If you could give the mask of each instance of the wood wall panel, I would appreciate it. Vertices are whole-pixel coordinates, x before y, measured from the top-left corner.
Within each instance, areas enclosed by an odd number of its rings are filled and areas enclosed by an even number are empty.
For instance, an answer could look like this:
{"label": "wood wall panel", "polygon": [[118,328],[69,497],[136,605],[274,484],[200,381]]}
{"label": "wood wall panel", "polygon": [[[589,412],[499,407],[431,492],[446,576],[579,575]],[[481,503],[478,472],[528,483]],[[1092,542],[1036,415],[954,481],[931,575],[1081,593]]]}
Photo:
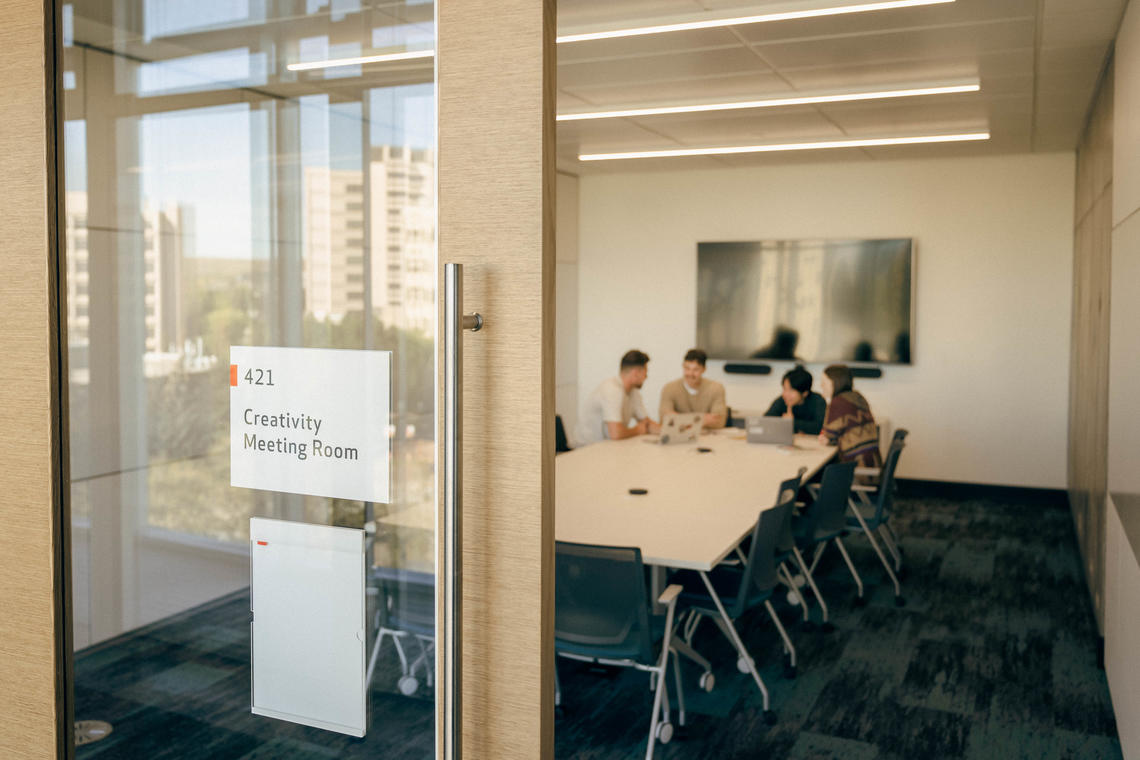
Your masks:
{"label": "wood wall panel", "polygon": [[1104,632],[1105,588],[1105,513],[1107,484],[1109,335],[1111,283],[1113,180],[1113,69],[1110,63],[1100,87],[1077,153],[1073,284],[1074,288],[1071,357],[1069,423],[1069,492],[1074,522],[1099,629]]}
{"label": "wood wall panel", "polygon": [[55,234],[58,198],[56,190],[55,64],[47,43],[52,27],[43,0],[0,0],[0,115],[0,173],[5,187],[0,212],[3,275],[0,279],[0,445],[0,607],[0,711],[5,723],[0,735],[0,758],[50,758],[66,756],[67,748],[60,735],[71,736],[65,701],[61,600],[67,596],[59,574],[61,551],[58,515],[59,485],[63,481],[61,404]]}
{"label": "wood wall panel", "polygon": [[553,485],[555,213],[554,108],[554,0],[498,0],[438,4],[439,222],[439,262],[464,265],[464,309],[482,313],[487,321],[481,332],[464,334],[463,480],[464,488],[462,739],[465,757],[528,760],[553,756]]}

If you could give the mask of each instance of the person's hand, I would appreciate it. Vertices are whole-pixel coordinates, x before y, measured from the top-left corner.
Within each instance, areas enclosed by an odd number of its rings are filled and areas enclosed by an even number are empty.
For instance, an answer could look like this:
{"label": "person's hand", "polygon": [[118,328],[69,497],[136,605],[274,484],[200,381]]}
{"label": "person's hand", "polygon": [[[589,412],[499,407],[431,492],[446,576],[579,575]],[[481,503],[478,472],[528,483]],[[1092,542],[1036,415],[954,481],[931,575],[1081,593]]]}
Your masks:
{"label": "person's hand", "polygon": [[787,411],[780,416],[785,419],[794,419],[794,415],[790,408]]}
{"label": "person's hand", "polygon": [[650,419],[646,418],[644,421],[647,427],[647,432],[654,434],[659,433],[661,428],[659,424],[654,422]]}
{"label": "person's hand", "polygon": [[822,444],[826,445],[830,445],[831,441],[830,440],[830,436],[826,433],[821,433],[818,438]]}
{"label": "person's hand", "polygon": [[635,427],[638,435],[643,435],[647,433],[649,429],[648,426],[648,419],[641,419]]}
{"label": "person's hand", "polygon": [[704,413],[702,420],[702,426],[705,428],[714,428],[719,421],[719,416],[711,413]]}

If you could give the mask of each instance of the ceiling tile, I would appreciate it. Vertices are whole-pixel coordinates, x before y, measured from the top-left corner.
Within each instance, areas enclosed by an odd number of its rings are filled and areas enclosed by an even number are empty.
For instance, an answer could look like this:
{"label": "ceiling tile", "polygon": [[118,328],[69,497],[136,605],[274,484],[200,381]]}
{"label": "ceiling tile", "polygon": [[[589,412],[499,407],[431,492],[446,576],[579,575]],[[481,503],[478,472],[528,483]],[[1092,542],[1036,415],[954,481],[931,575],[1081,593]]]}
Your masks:
{"label": "ceiling tile", "polygon": [[688,114],[637,120],[644,126],[689,146],[713,146],[743,144],[755,144],[835,139],[843,136],[841,131],[815,109],[810,107],[797,107],[764,112],[757,111],[737,112],[735,116],[704,114]]}
{"label": "ceiling tile", "polygon": [[1044,48],[1069,47],[1093,45],[1102,50],[1106,49],[1114,37],[1121,18],[1120,12],[1115,9],[1048,15],[1044,17],[1042,44]]}
{"label": "ceiling tile", "polygon": [[725,47],[737,47],[742,43],[729,29],[707,29],[680,34],[661,34],[560,44],[556,47],[559,64],[586,61],[623,59],[651,55],[672,55],[687,51],[696,52]]}
{"label": "ceiling tile", "polygon": [[765,44],[755,48],[776,70],[813,65],[863,64],[894,61],[927,60],[931,58],[974,56],[989,52],[1034,47],[1035,23],[1030,19],[951,28],[914,30],[786,43]]}
{"label": "ceiling tile", "polygon": [[559,30],[578,26],[611,25],[617,28],[629,25],[644,25],[650,19],[682,14],[702,13],[702,4],[696,0],[564,0],[557,4],[557,23]]}
{"label": "ceiling tile", "polygon": [[731,49],[719,49],[707,51],[652,55],[616,61],[603,61],[561,64],[558,68],[559,85],[572,91],[583,87],[622,83],[643,83],[662,82],[671,80],[721,76],[727,73],[768,71],[762,61],[742,45]]}
{"label": "ceiling tile", "polygon": [[1036,0],[959,0],[951,4],[842,15],[737,27],[746,40],[759,43],[818,39],[824,37],[875,34],[896,30],[940,28],[1016,19],[1033,19],[1036,14]]}
{"label": "ceiling tile", "polygon": [[657,104],[705,102],[720,100],[738,100],[785,94],[791,91],[789,85],[781,78],[769,72],[745,72],[732,75],[629,84],[622,83],[569,88],[565,91],[593,105],[633,107]]}

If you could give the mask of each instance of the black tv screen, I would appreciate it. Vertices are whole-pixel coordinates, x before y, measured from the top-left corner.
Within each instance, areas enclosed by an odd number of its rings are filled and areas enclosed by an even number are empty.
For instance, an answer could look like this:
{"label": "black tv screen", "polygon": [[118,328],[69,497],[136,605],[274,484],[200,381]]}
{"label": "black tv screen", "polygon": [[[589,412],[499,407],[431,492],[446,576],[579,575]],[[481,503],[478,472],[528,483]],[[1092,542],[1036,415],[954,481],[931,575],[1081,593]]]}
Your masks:
{"label": "black tv screen", "polygon": [[912,363],[913,306],[912,279],[914,250],[912,238],[855,240],[770,240],[746,242],[711,242],[698,244],[698,343],[711,358],[731,360],[789,360],[817,363],[843,362]]}

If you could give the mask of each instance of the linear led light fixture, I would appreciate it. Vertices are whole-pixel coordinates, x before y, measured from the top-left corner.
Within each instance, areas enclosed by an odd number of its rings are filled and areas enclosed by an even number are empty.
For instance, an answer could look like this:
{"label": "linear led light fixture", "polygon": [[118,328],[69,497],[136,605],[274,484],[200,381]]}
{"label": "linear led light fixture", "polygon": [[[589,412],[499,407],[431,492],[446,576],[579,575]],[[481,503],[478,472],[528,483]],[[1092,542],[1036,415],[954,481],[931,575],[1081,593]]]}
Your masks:
{"label": "linear led light fixture", "polygon": [[579,161],[593,161],[692,156],[701,156],[826,149],[858,147],[868,147],[989,140],[990,136],[989,131],[947,135],[935,135],[823,141],[795,143],[740,146],[660,150],[612,153],[582,154],[578,155]]}
{"label": "linear led light fixture", "polygon": [[364,56],[299,63],[288,64],[286,68],[291,71],[302,71],[368,64],[430,58],[434,57],[434,49],[425,49],[398,53]]}
{"label": "linear led light fixture", "polygon": [[[663,33],[799,19],[904,8],[955,2],[957,0],[880,0],[882,1],[744,16],[721,18],[708,18],[642,27],[596,31],[558,36],[556,42],[563,43],[659,34]],[[420,50],[407,52],[288,64],[286,68],[291,72],[434,57],[434,50]]]}
{"label": "linear led light fixture", "polygon": [[980,83],[975,83],[930,87],[827,94],[769,98],[760,100],[628,109],[560,114],[556,117],[558,121],[567,121],[649,116],[656,115],[748,109],[894,98],[957,93],[976,92],[980,90]]}
{"label": "linear led light fixture", "polygon": [[557,43],[564,43],[617,38],[713,28],[848,14],[913,7],[955,2],[955,0],[883,0],[876,2],[849,4],[819,8],[720,18],[711,18],[641,27],[563,35],[556,38]]}

